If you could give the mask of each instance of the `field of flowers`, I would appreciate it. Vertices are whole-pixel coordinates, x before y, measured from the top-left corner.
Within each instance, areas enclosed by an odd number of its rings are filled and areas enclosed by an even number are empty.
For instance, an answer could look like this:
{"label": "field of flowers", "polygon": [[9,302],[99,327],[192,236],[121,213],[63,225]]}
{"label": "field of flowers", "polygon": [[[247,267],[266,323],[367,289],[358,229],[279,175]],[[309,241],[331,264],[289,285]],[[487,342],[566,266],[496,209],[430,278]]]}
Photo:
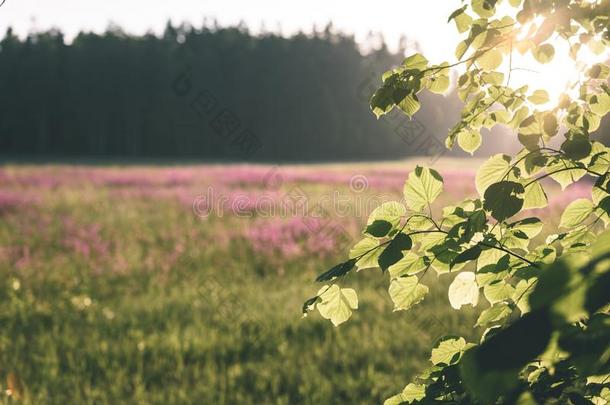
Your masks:
{"label": "field of flowers", "polygon": [[[441,333],[448,331],[475,339],[480,332],[467,326],[481,308],[459,312],[451,310],[445,293],[449,278],[429,282],[433,289],[422,305],[407,313],[394,312],[387,291],[387,276],[371,270],[347,278],[359,290],[360,306],[351,321],[337,328],[318,316],[301,319],[301,303],[319,289],[312,281],[317,274],[346,257],[370,211],[384,201],[401,198],[403,184],[415,161],[396,163],[296,166],[199,165],[195,166],[127,166],[7,165],[0,167],[0,381],[2,401],[17,397],[33,403],[193,403],[220,404],[375,403],[400,389],[402,383],[426,364],[428,350]],[[473,164],[455,160],[444,160],[436,164],[446,183],[441,205],[475,193]],[[565,201],[550,196],[551,208],[544,218],[547,223],[557,221]],[[587,194],[577,183],[569,189],[569,200]]]}

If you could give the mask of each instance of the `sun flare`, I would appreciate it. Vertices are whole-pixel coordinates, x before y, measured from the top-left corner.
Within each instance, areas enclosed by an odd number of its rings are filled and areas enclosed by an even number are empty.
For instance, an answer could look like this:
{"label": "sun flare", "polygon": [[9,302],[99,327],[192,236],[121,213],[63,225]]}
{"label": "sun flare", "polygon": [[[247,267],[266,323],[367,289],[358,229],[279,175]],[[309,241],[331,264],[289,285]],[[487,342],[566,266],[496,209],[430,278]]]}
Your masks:
{"label": "sun flare", "polygon": [[[545,42],[553,46],[555,52],[552,60],[547,63],[541,63],[534,58],[531,52],[522,53],[518,51],[513,52],[511,61],[512,69],[510,69],[508,61],[504,60],[503,67],[506,71],[511,70],[511,84],[516,87],[528,85],[531,90],[542,89],[547,91],[549,95],[548,107],[554,105],[559,99],[562,94],[566,94],[573,98],[577,98],[579,94],[579,85],[588,68],[597,63],[606,63],[610,58],[610,53],[605,46],[601,46],[600,38],[582,38],[581,42],[572,44],[556,34]],[[538,27],[545,21],[541,18],[537,18],[522,27],[515,37],[517,41],[531,40],[530,27]],[[575,59],[570,56],[571,48],[579,50]]]}

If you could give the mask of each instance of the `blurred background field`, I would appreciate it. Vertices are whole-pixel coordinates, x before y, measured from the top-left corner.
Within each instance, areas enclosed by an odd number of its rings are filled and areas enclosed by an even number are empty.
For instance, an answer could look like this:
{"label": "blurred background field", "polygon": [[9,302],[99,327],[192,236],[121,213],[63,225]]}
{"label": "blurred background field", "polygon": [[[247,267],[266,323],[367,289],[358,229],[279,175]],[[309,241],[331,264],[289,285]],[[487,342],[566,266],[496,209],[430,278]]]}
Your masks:
{"label": "blurred background field", "polygon": [[[34,403],[242,403],[265,404],[319,403],[375,403],[385,398],[426,365],[429,348],[443,332],[455,333],[476,339],[480,331],[468,326],[481,308],[459,311],[451,310],[445,293],[449,279],[430,274],[431,294],[411,312],[394,312],[387,292],[388,276],[371,269],[352,275],[343,284],[357,288],[361,305],[351,321],[337,328],[317,315],[301,319],[301,303],[320,288],[312,283],[314,276],[343,259],[357,238],[368,212],[381,202],[401,198],[403,182],[416,160],[390,163],[274,166],[262,165],[129,166],[5,165],[0,169],[0,325],[0,369],[4,399],[22,397]],[[475,193],[472,167],[459,160],[445,159],[436,163],[446,182],[441,204]],[[308,208],[283,215],[270,211],[295,198]],[[551,197],[550,222],[565,203]],[[571,198],[587,189],[577,184],[570,188]]]}
{"label": "blurred background field", "polygon": [[[388,292],[388,275],[371,269],[350,275],[340,285],[358,290],[359,308],[348,322],[337,328],[316,313],[302,320],[301,304],[319,290],[313,278],[345,258],[372,210],[384,201],[401,199],[405,179],[416,164],[432,166],[445,177],[445,190],[434,209],[475,194],[474,169],[491,154],[515,152],[521,145],[503,129],[483,130],[483,144],[473,157],[443,145],[448,130],[460,116],[462,104],[453,85],[443,95],[421,92],[421,108],[412,120],[395,111],[377,121],[368,104],[385,71],[402,63],[406,55],[422,51],[433,64],[452,59],[457,38],[446,17],[460,4],[414,0],[387,0],[382,8],[367,2],[309,2],[176,0],[168,3],[137,0],[63,0],[59,3],[38,0],[0,1],[0,211],[0,403],[70,404],[373,404],[399,391],[412,376],[428,364],[428,354],[437,337],[451,332],[475,341],[481,331],[469,326],[484,306],[452,311],[446,293],[450,278],[426,274],[431,291],[422,304],[405,313],[394,311]],[[528,214],[541,216],[547,225],[555,225],[566,202],[589,195],[590,188],[576,183],[560,196],[558,186],[548,181],[550,208]],[[520,71],[524,79],[563,82],[564,70],[549,65],[553,74]],[[610,124],[606,119],[593,137],[608,144]]]}

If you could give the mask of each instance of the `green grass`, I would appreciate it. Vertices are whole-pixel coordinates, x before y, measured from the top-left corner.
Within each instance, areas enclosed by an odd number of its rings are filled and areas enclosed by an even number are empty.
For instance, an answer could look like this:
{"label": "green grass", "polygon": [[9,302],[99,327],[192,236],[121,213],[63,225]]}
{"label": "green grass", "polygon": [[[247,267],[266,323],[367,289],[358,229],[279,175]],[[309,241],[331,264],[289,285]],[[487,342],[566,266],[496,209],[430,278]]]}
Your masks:
{"label": "green grass", "polygon": [[[312,282],[315,275],[345,257],[346,252],[323,258],[304,256],[283,261],[259,256],[241,238],[223,237],[223,233],[243,225],[243,221],[235,218],[212,218],[202,221],[172,201],[114,198],[103,188],[77,186],[38,190],[43,202],[32,208],[7,212],[0,216],[0,273],[0,379],[2,401],[9,403],[19,396],[25,403],[67,404],[172,403],[221,404],[375,404],[401,389],[414,374],[426,367],[433,342],[444,333],[456,333],[475,340],[478,332],[471,327],[476,310],[452,311],[445,296],[449,280],[428,276],[431,294],[411,312],[394,312],[387,291],[388,279],[372,269],[349,277],[342,285],[355,287],[359,293],[360,307],[348,322],[336,328],[317,314],[301,319],[302,302],[318,290]],[[101,236],[110,248],[110,254],[87,257],[73,252],[60,242],[66,238],[65,217],[82,226],[98,223]],[[14,259],[24,255],[27,248],[29,259],[20,264]],[[320,190],[331,186],[310,185]]]}

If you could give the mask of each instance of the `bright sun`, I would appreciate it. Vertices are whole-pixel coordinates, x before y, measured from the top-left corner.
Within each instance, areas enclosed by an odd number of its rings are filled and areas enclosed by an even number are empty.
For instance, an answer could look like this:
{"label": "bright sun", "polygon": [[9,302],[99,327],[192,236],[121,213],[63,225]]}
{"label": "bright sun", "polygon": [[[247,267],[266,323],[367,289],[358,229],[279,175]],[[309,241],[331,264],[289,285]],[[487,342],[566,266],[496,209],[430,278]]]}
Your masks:
{"label": "bright sun", "polygon": [[[566,93],[573,98],[578,97],[579,86],[575,85],[585,73],[587,68],[596,63],[607,62],[610,58],[610,54],[605,47],[599,47],[596,38],[591,39],[587,44],[581,43],[576,61],[570,57],[570,46],[567,41],[556,35],[548,41],[555,49],[555,54],[551,62],[544,64],[537,62],[529,51],[523,55],[518,52],[513,52],[512,61],[511,86],[517,87],[528,84],[530,90],[543,89],[547,91],[550,97],[549,105],[556,103],[562,93]],[[531,23],[539,26],[542,21],[536,20]],[[522,31],[527,32],[528,28],[526,25]],[[509,63],[504,63],[507,71]]]}

